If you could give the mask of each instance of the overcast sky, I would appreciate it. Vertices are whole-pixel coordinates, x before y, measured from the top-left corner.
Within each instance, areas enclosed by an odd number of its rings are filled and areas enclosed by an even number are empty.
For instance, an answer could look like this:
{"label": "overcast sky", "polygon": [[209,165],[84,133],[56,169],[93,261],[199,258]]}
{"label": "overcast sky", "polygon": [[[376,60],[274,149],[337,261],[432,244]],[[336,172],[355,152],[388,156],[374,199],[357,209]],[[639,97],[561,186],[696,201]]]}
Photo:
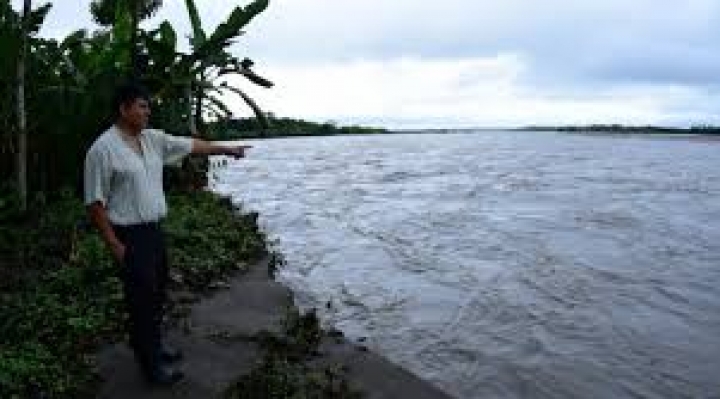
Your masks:
{"label": "overcast sky", "polygon": [[[257,71],[277,83],[270,91],[237,80],[265,109],[280,115],[343,123],[362,123],[395,128],[438,127],[488,127],[536,124],[570,124],[613,123],[683,125],[720,122],[720,0],[508,0],[500,1],[478,0],[270,0],[270,7],[247,27],[247,34],[234,45],[231,52],[254,59]],[[74,29],[93,26],[86,0],[56,0],[41,35],[60,38]],[[205,28],[211,30],[230,13],[232,6],[248,1],[196,0]],[[167,18],[185,35],[190,27],[183,0],[167,0],[159,15],[143,25],[148,28]],[[237,116],[249,116],[249,111],[236,99],[229,99]],[[18,10],[21,0],[12,0]]]}

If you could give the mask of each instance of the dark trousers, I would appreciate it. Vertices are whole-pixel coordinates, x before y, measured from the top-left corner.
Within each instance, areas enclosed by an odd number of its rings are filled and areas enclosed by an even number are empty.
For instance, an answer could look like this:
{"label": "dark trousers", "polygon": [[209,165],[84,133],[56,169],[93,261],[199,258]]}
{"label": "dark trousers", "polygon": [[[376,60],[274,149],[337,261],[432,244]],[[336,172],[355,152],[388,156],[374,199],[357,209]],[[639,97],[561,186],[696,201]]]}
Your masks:
{"label": "dark trousers", "polygon": [[163,232],[158,222],[126,226],[113,226],[116,236],[126,247],[121,273],[124,289],[124,294],[128,315],[128,328],[130,339],[130,344],[141,367],[147,373],[152,372],[160,363],[162,309],[166,298],[166,288],[168,277],[167,256]]}

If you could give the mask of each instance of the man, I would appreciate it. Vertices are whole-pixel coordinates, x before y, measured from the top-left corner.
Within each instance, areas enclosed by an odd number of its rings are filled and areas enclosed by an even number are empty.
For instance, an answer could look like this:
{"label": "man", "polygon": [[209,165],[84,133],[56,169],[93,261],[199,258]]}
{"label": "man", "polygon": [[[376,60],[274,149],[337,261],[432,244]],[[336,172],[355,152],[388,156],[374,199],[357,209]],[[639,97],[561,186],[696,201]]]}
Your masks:
{"label": "man", "polygon": [[131,82],[118,88],[114,101],[115,123],[96,139],[86,155],[84,176],[85,200],[91,219],[117,262],[121,266],[125,300],[129,316],[130,344],[143,373],[150,383],[170,386],[184,377],[180,371],[170,368],[169,363],[180,360],[180,353],[163,345],[161,337],[162,304],[164,300],[167,275],[167,261],[163,234],[159,223],[166,215],[167,209],[163,188],[163,164],[172,163],[190,154],[213,155],[226,155],[242,159],[248,146],[224,146],[197,139],[169,135],[161,131],[147,128],[150,113],[149,94],[143,87]]}

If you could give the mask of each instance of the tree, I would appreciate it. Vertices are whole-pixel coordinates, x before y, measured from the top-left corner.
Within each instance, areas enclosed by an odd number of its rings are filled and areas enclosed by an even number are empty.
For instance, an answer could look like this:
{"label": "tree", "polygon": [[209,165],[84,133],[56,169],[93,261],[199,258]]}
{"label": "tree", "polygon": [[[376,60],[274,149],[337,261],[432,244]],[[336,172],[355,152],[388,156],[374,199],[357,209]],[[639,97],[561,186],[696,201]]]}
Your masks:
{"label": "tree", "polygon": [[[86,149],[100,131],[109,124],[109,111],[113,89],[131,71],[129,45],[132,21],[126,15],[130,0],[97,0],[93,2],[95,9],[112,9],[112,27],[92,32],[81,30],[72,33],[62,40],[46,39],[36,35],[49,9],[49,4],[39,7],[29,0],[34,7],[26,16],[12,9],[9,0],[0,0],[0,48],[4,49],[0,61],[0,136],[0,215],[11,202],[14,210],[17,206],[16,195],[21,185],[27,187],[22,197],[30,199],[33,192],[48,199],[60,189],[81,187],[82,165]],[[229,46],[251,19],[267,7],[268,0],[251,2],[247,7],[236,7],[225,21],[210,33],[193,34],[193,46],[190,52],[180,52],[177,48],[177,34],[169,21],[151,30],[136,29],[138,54],[149,59],[140,80],[149,87],[157,104],[153,113],[153,126],[177,133],[186,132],[191,121],[230,115],[230,110],[223,102],[225,94],[245,95],[238,89],[222,83],[221,77],[230,74],[240,74],[255,83],[270,87],[272,83],[254,73],[251,61],[239,59],[229,53]],[[160,1],[140,0],[140,20],[159,6]],[[264,118],[262,111],[248,96],[243,97],[258,118]],[[184,95],[188,86],[191,90],[190,99]],[[21,184],[22,173],[26,182]],[[27,50],[21,58],[22,48]]]}
{"label": "tree", "polygon": [[[143,37],[150,61],[146,77],[153,92],[158,93],[157,101],[162,104],[153,114],[155,121],[171,129],[188,131],[192,136],[198,136],[202,132],[207,135],[203,121],[203,115],[218,117],[228,116],[232,114],[221,98],[223,92],[239,92],[239,89],[216,82],[220,76],[232,73],[240,74],[265,87],[271,87],[273,83],[257,75],[251,70],[252,62],[248,60],[241,61],[228,52],[228,48],[236,38],[243,34],[242,29],[256,16],[267,8],[269,0],[255,0],[245,7],[235,7],[225,22],[221,23],[209,36],[203,29],[199,13],[193,0],[185,0],[192,28],[190,40],[191,49],[189,53],[182,53],[177,50],[177,35],[171,24],[165,21],[155,30],[149,32]],[[207,173],[207,163],[205,159],[186,159],[177,175],[170,173],[169,180],[179,187],[195,188],[204,186]],[[258,119],[264,122],[264,114],[252,99],[240,92],[246,102],[250,105]]]}
{"label": "tree", "polygon": [[163,0],[94,0],[91,4],[91,12],[95,21],[101,26],[112,27],[114,39],[119,43],[126,45],[129,50],[129,73],[133,78],[138,79],[141,77],[144,64],[146,61],[141,56],[139,45],[139,22],[154,15],[157,10],[162,6]]}
{"label": "tree", "polygon": [[253,100],[238,88],[230,86],[226,83],[217,84],[217,79],[229,74],[238,74],[247,78],[254,83],[267,88],[272,87],[273,83],[263,78],[252,71],[253,62],[246,58],[241,61],[226,50],[235,39],[245,33],[241,30],[256,16],[265,10],[269,4],[269,0],[255,0],[245,7],[236,6],[225,22],[221,23],[209,37],[204,30],[194,0],[185,0],[193,32],[190,42],[192,49],[191,54],[185,56],[180,64],[183,68],[187,68],[187,75],[190,79],[186,82],[185,91],[188,109],[188,125],[193,135],[197,130],[198,124],[202,125],[202,117],[204,109],[217,116],[228,116],[232,114],[219,96],[227,92],[238,94],[247,103],[263,126],[267,125],[265,114]]}
{"label": "tree", "polygon": [[[149,60],[142,72],[134,74],[149,85],[163,107],[154,112],[155,120],[172,126],[172,130],[188,130],[195,136],[203,122],[203,115],[224,116],[232,114],[220,97],[224,94],[237,93],[249,105],[261,123],[265,122],[264,114],[253,100],[235,87],[218,83],[218,78],[230,74],[238,74],[264,87],[271,87],[273,83],[255,73],[251,68],[253,64],[249,59],[240,60],[226,51],[235,39],[245,33],[241,30],[256,16],[267,8],[269,0],[256,0],[244,7],[236,6],[226,21],[222,23],[209,35],[203,30],[200,15],[193,0],[185,0],[192,29],[190,40],[191,49],[190,53],[180,53],[177,48],[177,33],[169,22],[165,21],[156,29],[147,32],[140,30],[135,48]],[[94,13],[99,22],[110,22],[109,15],[110,2],[116,6],[122,2],[126,8],[132,0],[95,0]],[[157,0],[141,0],[140,18],[150,15],[161,2]],[[118,16],[114,20],[113,36],[122,37],[125,29],[121,26],[127,22]],[[176,125],[177,120],[184,120],[183,127]]]}
{"label": "tree", "polygon": [[31,0],[24,0],[20,35],[21,39],[21,50],[18,58],[17,75],[18,94],[17,92],[18,110],[18,187],[20,198],[20,203],[21,211],[25,211],[27,207],[27,198],[28,194],[27,179],[27,131],[26,120],[25,97],[25,65],[27,50],[29,19],[31,8]]}
{"label": "tree", "polygon": [[16,97],[16,105],[13,109],[5,108],[4,113],[9,123],[9,115],[15,115],[16,119],[15,129],[11,126],[6,126],[17,133],[17,148],[14,149],[16,162],[16,181],[21,210],[25,210],[27,206],[28,190],[27,162],[28,156],[28,140],[26,96],[26,71],[28,67],[28,49],[32,36],[39,30],[51,5],[45,4],[33,12],[31,0],[24,0],[22,14],[15,13],[10,6],[9,2],[0,3],[0,43],[8,60],[15,60],[14,65],[4,62],[0,62],[0,72],[6,76],[12,76],[16,78],[0,86],[6,92],[2,93],[4,98]]}
{"label": "tree", "polygon": [[138,0],[136,5],[131,4],[128,8],[128,0],[93,0],[90,6],[91,13],[95,22],[100,26],[111,27],[115,24],[117,14],[116,10],[118,6],[125,7],[131,10],[137,10],[140,21],[152,17],[163,4],[163,0]]}

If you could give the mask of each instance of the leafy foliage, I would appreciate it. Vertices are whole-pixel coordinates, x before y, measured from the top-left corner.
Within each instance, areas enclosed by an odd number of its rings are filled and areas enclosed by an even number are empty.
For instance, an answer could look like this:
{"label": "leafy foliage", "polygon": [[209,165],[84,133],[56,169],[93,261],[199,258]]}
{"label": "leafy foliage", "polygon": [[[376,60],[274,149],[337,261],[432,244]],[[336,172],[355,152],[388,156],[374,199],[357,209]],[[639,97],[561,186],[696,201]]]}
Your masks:
{"label": "leafy foliage", "polygon": [[[51,4],[46,4],[33,10],[30,19],[30,34],[26,79],[26,103],[28,126],[28,154],[29,186],[31,192],[50,192],[69,185],[80,192],[82,166],[85,152],[94,139],[111,123],[111,97],[116,86],[126,78],[130,70],[142,73],[141,80],[152,91],[155,105],[151,125],[176,134],[190,134],[190,120],[223,117],[230,112],[222,102],[222,88],[214,82],[221,75],[241,72],[266,85],[271,84],[241,66],[242,62],[228,52],[228,47],[252,18],[267,7],[267,0],[257,0],[244,8],[237,6],[220,29],[186,55],[178,50],[178,34],[169,20],[150,30],[134,29],[138,20],[153,14],[161,4],[161,0],[95,0],[91,7],[98,21],[113,28],[91,32],[80,30],[72,33],[62,40],[35,37]],[[6,50],[0,60],[0,138],[0,180],[8,181],[14,178],[18,124],[16,62],[21,41],[20,17],[7,0],[0,0],[0,47]],[[131,14],[137,3],[140,15]],[[192,95],[186,95],[189,87]]]}
{"label": "leafy foliage", "polygon": [[229,199],[221,199],[207,192],[199,192],[190,196],[176,194],[170,196],[171,212],[164,226],[166,231],[170,250],[169,256],[175,269],[181,275],[183,283],[195,291],[207,290],[213,282],[233,272],[243,268],[248,260],[255,260],[265,255],[265,235],[257,229],[257,213],[234,217],[231,212],[232,206]]}
{"label": "leafy foliage", "polygon": [[[95,379],[91,371],[93,366],[89,353],[103,340],[120,338],[123,321],[120,284],[115,274],[115,269],[98,237],[80,230],[75,223],[82,212],[82,205],[69,198],[55,201],[41,213],[30,216],[33,220],[3,221],[0,225],[0,232],[4,235],[11,231],[16,238],[13,243],[14,247],[2,247],[0,251],[5,259],[8,251],[25,253],[25,273],[14,273],[15,279],[6,281],[0,301],[0,334],[3,338],[0,348],[0,397],[29,397],[43,392],[53,397],[65,398],[87,396]],[[22,223],[26,229],[20,230],[17,223]]]}
{"label": "leafy foliage", "polygon": [[226,391],[225,398],[230,399],[255,399],[259,398],[274,399],[355,399],[362,398],[362,394],[351,387],[345,377],[345,371],[341,368],[327,368],[323,370],[316,370],[303,363],[293,362],[283,358],[267,358],[249,374],[240,379]]}
{"label": "leafy foliage", "polygon": [[211,46],[215,46],[215,48],[222,48],[229,44],[232,39],[242,34],[242,29],[255,17],[262,12],[268,7],[269,0],[256,0],[244,8],[239,6],[234,9],[226,21],[220,24],[210,37],[207,42],[202,45]]}
{"label": "leafy foliage", "polygon": [[[9,264],[0,265],[3,272],[12,271],[13,279],[3,281],[0,302],[0,398],[23,398],[38,395],[53,398],[73,398],[92,397],[97,379],[91,354],[104,342],[121,340],[124,336],[124,308],[118,270],[97,234],[82,226],[83,206],[69,195],[54,199],[34,215],[0,219],[0,259],[11,260]],[[171,270],[183,276],[178,290],[206,290],[212,283],[240,269],[264,253],[265,243],[263,234],[257,230],[257,215],[236,216],[229,201],[201,191],[192,196],[172,195],[169,200],[172,213],[166,223],[170,238]],[[25,253],[25,274],[8,268],[20,260],[14,258],[16,252]]]}
{"label": "leafy foliage", "polygon": [[315,312],[311,311],[303,315],[295,309],[291,309],[288,313],[283,334],[278,336],[267,332],[261,333],[256,338],[265,352],[263,360],[248,374],[241,377],[228,387],[225,393],[226,399],[252,399],[259,398],[276,399],[305,398],[332,399],[357,399],[362,397],[362,393],[350,386],[347,377],[347,370],[341,366],[320,367],[311,365],[308,361],[318,354],[318,347],[325,333],[321,328]]}
{"label": "leafy foliage", "polygon": [[[90,32],[81,29],[60,40],[36,37],[51,4],[42,5],[30,12],[28,35],[24,35],[19,16],[8,0],[0,0],[0,47],[4,52],[0,62],[0,251],[0,398],[90,398],[95,380],[91,354],[100,343],[122,338],[124,316],[117,270],[99,238],[84,223],[84,209],[77,199],[81,188],[84,154],[94,138],[111,123],[111,97],[116,86],[142,61],[143,81],[153,91],[156,105],[152,126],[178,134],[186,133],[196,104],[204,112],[204,103],[218,114],[218,105],[201,96],[192,99],[184,95],[187,86],[206,87],[196,82],[231,63],[241,64],[226,51],[233,37],[241,34],[238,22],[232,22],[223,39],[208,44],[202,53],[182,54],[177,51],[177,35],[171,23],[166,21],[153,31],[138,31],[137,20],[152,14],[162,2],[158,0],[96,0],[91,6],[98,21],[113,28]],[[232,207],[207,193],[198,193],[195,198],[171,196],[171,209],[176,208],[168,221],[171,255],[175,257],[184,288],[202,290],[263,252],[264,236],[255,229],[256,216],[233,218]],[[21,211],[15,185],[4,183],[14,178],[18,121],[16,64],[20,43],[28,39],[25,94],[28,125],[28,164],[31,201],[28,212]],[[206,163],[198,162],[192,176],[194,189],[201,185]],[[131,12],[140,4],[140,14]]]}
{"label": "leafy foliage", "polygon": [[131,1],[139,1],[140,18],[144,19],[152,17],[162,5],[163,1],[161,0],[105,0],[93,0],[90,4],[91,13],[95,22],[102,26],[112,26],[116,20],[116,10],[119,4],[121,6],[125,5],[134,6]]}
{"label": "leafy foliage", "polygon": [[201,20],[196,6],[193,0],[185,0],[186,5],[191,22],[191,26],[193,30],[193,36],[191,39],[191,43],[194,47],[200,44],[205,41],[205,34],[202,28]]}
{"label": "leafy foliage", "polygon": [[240,119],[229,119],[223,120],[210,124],[209,130],[215,139],[227,140],[245,138],[253,138],[263,136],[270,137],[303,136],[337,135],[342,134],[364,134],[385,133],[386,129],[356,126],[338,126],[331,122],[318,123],[289,118],[281,118],[269,117],[268,122],[269,128],[260,134],[261,126],[258,126],[257,120],[248,118]]}

